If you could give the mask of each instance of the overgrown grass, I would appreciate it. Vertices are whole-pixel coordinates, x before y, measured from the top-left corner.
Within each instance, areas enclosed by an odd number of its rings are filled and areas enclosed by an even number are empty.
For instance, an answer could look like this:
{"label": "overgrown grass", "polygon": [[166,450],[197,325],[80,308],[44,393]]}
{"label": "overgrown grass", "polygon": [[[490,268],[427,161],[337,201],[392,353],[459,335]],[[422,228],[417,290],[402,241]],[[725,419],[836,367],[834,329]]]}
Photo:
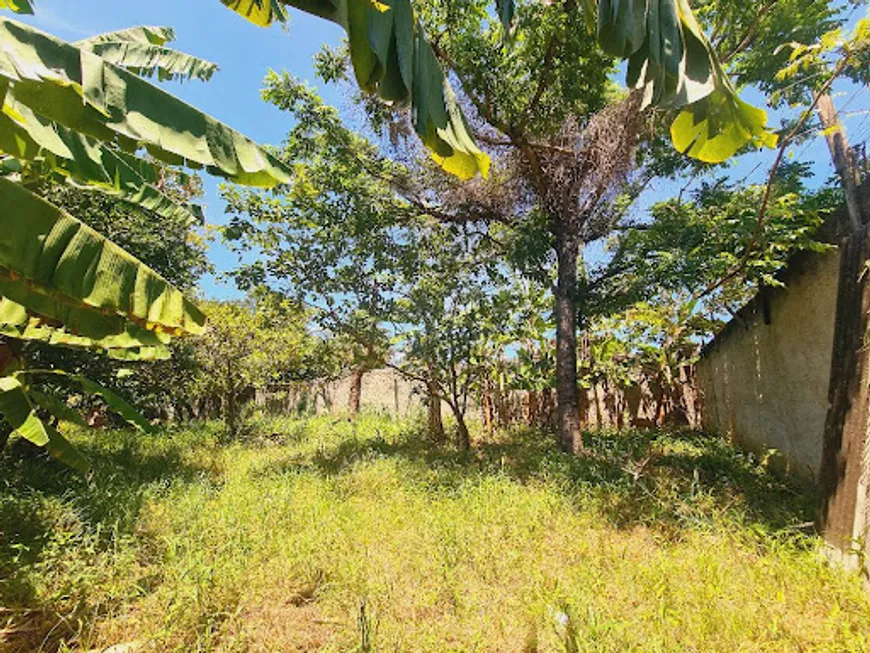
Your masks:
{"label": "overgrown grass", "polygon": [[587,436],[593,457],[578,460],[557,452],[546,435],[529,431],[505,432],[468,455],[427,445],[414,425],[369,415],[352,422],[331,418],[262,422],[249,441],[222,446],[216,426],[171,429],[150,438],[126,432],[80,433],[75,437],[96,465],[91,483],[55,465],[15,450],[0,463],[0,647],[12,651],[90,649],[137,640],[144,650],[359,651],[709,651],[870,650],[870,605],[856,578],[825,565],[805,524],[812,517],[812,493],[770,474],[758,461],[716,439],[693,434],[624,432]]}

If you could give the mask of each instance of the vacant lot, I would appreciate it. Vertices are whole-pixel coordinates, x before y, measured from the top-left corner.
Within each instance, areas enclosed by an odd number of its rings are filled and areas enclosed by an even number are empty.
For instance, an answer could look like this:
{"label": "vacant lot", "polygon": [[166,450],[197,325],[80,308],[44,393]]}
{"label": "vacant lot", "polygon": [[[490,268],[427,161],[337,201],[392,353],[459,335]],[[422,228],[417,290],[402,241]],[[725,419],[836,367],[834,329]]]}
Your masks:
{"label": "vacant lot", "polygon": [[260,423],[245,443],[220,444],[217,426],[172,430],[148,437],[126,432],[81,433],[76,440],[96,464],[91,483],[17,446],[0,467],[0,647],[13,651],[98,649],[113,644],[136,642],[139,650],[366,651],[607,651],[870,650],[870,607],[857,579],[827,567],[818,556],[819,541],[807,533],[813,497],[771,475],[762,464],[716,440],[694,434],[618,433],[587,437],[593,456],[579,461],[556,452],[545,435],[532,432],[501,433],[465,455],[424,443],[415,425],[364,415],[356,423],[332,419]]}

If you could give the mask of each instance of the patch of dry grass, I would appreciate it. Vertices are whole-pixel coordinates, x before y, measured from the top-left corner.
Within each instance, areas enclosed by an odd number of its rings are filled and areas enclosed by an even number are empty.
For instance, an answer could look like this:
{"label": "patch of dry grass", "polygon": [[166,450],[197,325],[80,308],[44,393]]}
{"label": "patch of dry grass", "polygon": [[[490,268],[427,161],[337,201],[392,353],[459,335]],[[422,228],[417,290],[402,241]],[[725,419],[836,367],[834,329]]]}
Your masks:
{"label": "patch of dry grass", "polygon": [[98,465],[93,485],[40,461],[8,460],[2,465],[6,486],[0,496],[0,600],[7,609],[36,611],[0,614],[10,628],[33,629],[5,635],[7,650],[98,648],[135,640],[146,650],[295,651],[713,651],[870,650],[870,605],[857,579],[826,565],[818,554],[819,542],[800,527],[812,512],[812,495],[770,474],[750,456],[733,451],[721,441],[696,435],[616,433],[588,437],[594,458],[578,461],[556,451],[544,433],[506,432],[467,455],[426,445],[411,425],[365,415],[355,423],[328,418],[263,424],[263,438],[222,447],[205,426],[137,439],[122,433],[79,436]]}

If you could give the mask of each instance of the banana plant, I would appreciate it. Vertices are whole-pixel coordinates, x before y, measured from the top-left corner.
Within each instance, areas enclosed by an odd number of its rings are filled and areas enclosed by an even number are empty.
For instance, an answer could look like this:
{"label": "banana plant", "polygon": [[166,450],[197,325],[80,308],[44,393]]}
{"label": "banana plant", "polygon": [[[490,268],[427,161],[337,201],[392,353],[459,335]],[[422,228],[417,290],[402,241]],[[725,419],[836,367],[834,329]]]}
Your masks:
{"label": "banana plant", "polygon": [[410,106],[415,130],[437,163],[445,170],[463,179],[470,179],[478,174],[487,177],[491,160],[474,142],[456,97],[442,71],[434,50],[416,21],[410,0],[273,0],[220,0],[223,4],[261,27],[286,19],[285,5],[292,6],[335,23],[347,32],[355,78],[361,88],[393,103]]}
{"label": "banana plant", "polygon": [[[33,389],[34,380],[48,375],[78,384],[85,392],[100,396],[108,406],[138,428],[149,430],[149,423],[120,397],[90,380],[58,370],[28,370],[9,344],[32,339],[59,346],[84,348],[122,360],[151,360],[169,357],[167,346],[173,337],[200,334],[205,330],[205,315],[158,273],[69,213],[38,195],[45,182],[66,182],[108,193],[136,209],[145,209],[156,219],[181,216],[192,222],[201,221],[201,211],[162,192],[162,173],[169,165],[207,171],[241,184],[267,188],[291,181],[289,171],[261,147],[229,127],[149,83],[145,78],[207,80],[215,73],[216,65],[167,47],[174,34],[164,27],[138,27],[69,43],[0,14],[0,305],[0,413],[13,431],[80,471],[88,464],[61,434],[38,415],[48,413],[61,420],[81,422],[63,401]],[[0,0],[0,8],[30,14],[33,3],[26,0]]]}
{"label": "banana plant", "polygon": [[[627,61],[627,86],[644,90],[644,107],[651,104],[681,110],[669,129],[676,149],[694,158],[711,163],[726,160],[747,144],[774,147],[778,137],[767,129],[767,112],[741,101],[693,14],[687,0],[583,0],[588,27],[596,32],[598,43],[604,52]],[[410,104],[417,133],[442,168],[466,179],[489,171],[489,158],[476,147],[450,86],[413,13],[410,0],[220,0],[223,4],[259,26],[286,19],[285,4],[340,24],[347,32],[354,73],[361,88],[392,102]],[[508,36],[516,17],[516,0],[495,0],[495,12]]]}
{"label": "banana plant", "polygon": [[59,370],[41,370],[17,369],[0,376],[0,409],[8,425],[18,434],[34,444],[45,448],[52,456],[76,470],[86,473],[90,470],[90,463],[56,428],[37,415],[37,407],[59,420],[87,427],[86,419],[57,396],[35,390],[31,386],[34,379],[40,377],[60,378],[78,385],[88,394],[99,396],[110,410],[118,414],[131,426],[142,432],[149,433],[154,428],[134,407],[116,393],[101,385],[84,377]]}
{"label": "banana plant", "polygon": [[123,66],[127,70],[143,77],[152,77],[156,75],[160,81],[197,79],[201,81],[209,81],[218,69],[216,64],[166,46],[175,39],[174,30],[168,27],[158,26],[141,26],[105,33],[75,42],[76,47],[87,49],[101,57],[105,61]]}
{"label": "banana plant", "polygon": [[628,61],[626,82],[629,87],[644,90],[643,106],[653,104],[667,108],[682,109],[671,125],[671,138],[676,149],[702,161],[716,163],[727,160],[748,142],[756,146],[775,147],[778,137],[766,128],[767,118],[766,112],[741,100],[724,71],[710,43],[694,16],[687,0],[598,0],[597,33],[599,44],[605,52]]}

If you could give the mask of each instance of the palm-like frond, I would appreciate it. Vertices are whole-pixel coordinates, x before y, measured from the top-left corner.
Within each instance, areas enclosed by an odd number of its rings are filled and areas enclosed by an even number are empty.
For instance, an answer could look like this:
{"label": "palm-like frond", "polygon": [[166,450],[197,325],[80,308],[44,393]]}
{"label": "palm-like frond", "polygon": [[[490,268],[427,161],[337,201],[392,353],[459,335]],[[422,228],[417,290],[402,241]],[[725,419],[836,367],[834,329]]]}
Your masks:
{"label": "palm-like frond", "polygon": [[[78,220],[17,184],[0,177],[0,233],[4,234],[0,242],[0,294],[68,327],[75,333],[96,339],[125,332],[128,321],[148,329],[174,334],[203,332],[205,316],[175,288],[140,261]],[[75,325],[76,316],[83,320]]]}
{"label": "palm-like frond", "polygon": [[[706,162],[724,161],[749,142],[757,146],[775,146],[776,136],[766,129],[767,113],[743,102],[729,82],[709,42],[697,22],[687,0],[583,0],[588,25],[597,24],[597,39],[604,52],[628,61],[627,85],[644,89],[644,103],[673,108],[685,108],[671,128],[672,139],[676,148]],[[410,0],[257,0],[221,2],[263,26],[275,19],[282,3],[336,22],[347,31],[352,63],[360,87],[390,101],[411,102],[416,131],[438,162],[447,170],[465,178],[488,169],[488,159],[477,149],[452,98],[432,48],[414,21]],[[495,12],[508,34],[516,14],[515,0],[496,0]]]}
{"label": "palm-like frond", "polygon": [[381,2],[365,0],[222,0],[223,4],[259,25],[267,25],[274,20],[282,20],[284,16],[282,4],[292,6],[340,25],[347,33],[354,72],[360,87],[390,102],[410,105],[416,131],[435,159],[444,169],[464,179],[469,179],[478,174],[488,176],[490,160],[477,146],[469,133],[466,122],[443,74],[431,45],[416,22],[410,0],[385,0]]}
{"label": "palm-like frond", "polygon": [[15,100],[29,107],[34,113],[72,130],[102,141],[109,141],[132,154],[144,146],[153,156],[167,163],[202,168],[245,185],[271,187],[291,180],[288,171],[265,150],[236,131],[122,68],[107,62],[92,52],[81,49],[16,21],[0,17],[0,39],[5,46],[0,53],[0,76],[12,82],[9,92]]}
{"label": "palm-like frond", "polygon": [[151,77],[155,75],[162,80],[173,80],[196,79],[208,81],[218,69],[217,64],[186,53],[175,50],[165,46],[175,39],[174,31],[168,27],[141,26],[97,35],[74,43],[79,48],[93,52],[108,62],[122,67],[140,76]]}
{"label": "palm-like frond", "polygon": [[0,0],[0,10],[7,9],[20,14],[33,14],[33,3],[29,0]]}
{"label": "palm-like frond", "polygon": [[[128,324],[123,332],[98,338],[73,333],[67,328],[29,310],[23,305],[4,297],[0,301],[0,335],[22,340],[38,341],[53,345],[90,350],[106,354],[113,358],[127,360],[161,360],[169,357],[167,345],[170,339],[168,335],[141,327],[132,323]],[[91,311],[85,311],[86,316]]]}
{"label": "palm-like frond", "polygon": [[[188,204],[179,202],[169,197],[156,187],[158,176],[157,166],[150,162],[118,150],[52,122],[35,114],[27,107],[9,97],[0,103],[0,151],[29,164],[43,163],[54,175],[56,181],[68,181],[76,185],[93,188],[171,220],[180,218],[192,224],[201,222],[201,210]],[[0,83],[0,93],[4,92],[7,85]]]}
{"label": "palm-like frond", "polygon": [[286,20],[286,14],[281,3],[276,0],[221,0],[222,4],[237,12],[253,23],[259,26],[267,26],[276,21],[282,21]]}

